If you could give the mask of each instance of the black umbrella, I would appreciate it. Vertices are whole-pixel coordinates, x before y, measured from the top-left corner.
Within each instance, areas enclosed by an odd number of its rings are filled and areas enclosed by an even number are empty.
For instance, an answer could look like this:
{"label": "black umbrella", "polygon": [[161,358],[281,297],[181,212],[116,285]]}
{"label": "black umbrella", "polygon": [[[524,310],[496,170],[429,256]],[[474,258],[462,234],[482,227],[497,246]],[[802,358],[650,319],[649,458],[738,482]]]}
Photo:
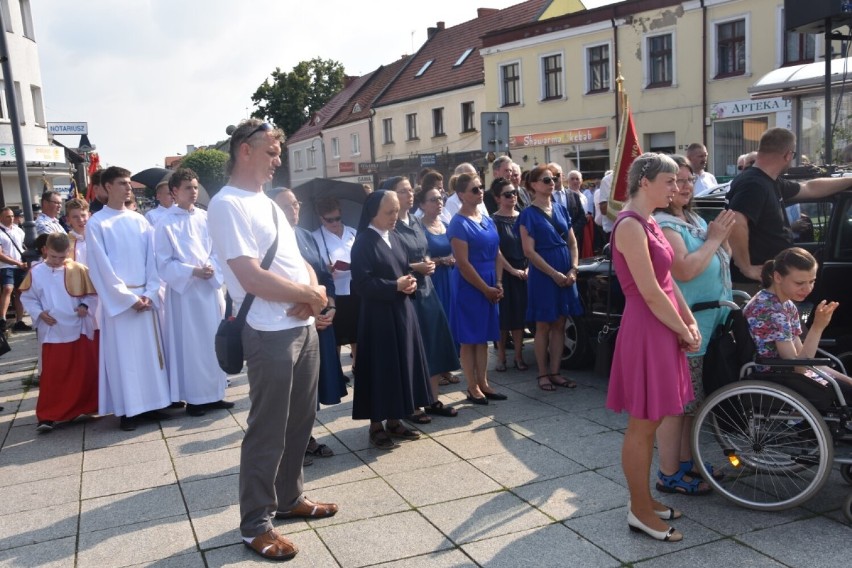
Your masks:
{"label": "black umbrella", "polygon": [[299,225],[311,232],[319,227],[320,223],[315,207],[316,201],[325,198],[335,198],[339,201],[342,221],[346,226],[357,227],[360,217],[362,206],[368,195],[361,184],[323,178],[315,178],[293,189],[294,193],[298,200],[302,202],[300,213]]}
{"label": "black umbrella", "polygon": [[[153,190],[162,182],[167,180],[175,171],[158,167],[153,167],[141,171],[131,176],[131,180],[144,185]],[[206,189],[199,183],[199,192],[197,200],[197,205],[206,209],[210,199]]]}

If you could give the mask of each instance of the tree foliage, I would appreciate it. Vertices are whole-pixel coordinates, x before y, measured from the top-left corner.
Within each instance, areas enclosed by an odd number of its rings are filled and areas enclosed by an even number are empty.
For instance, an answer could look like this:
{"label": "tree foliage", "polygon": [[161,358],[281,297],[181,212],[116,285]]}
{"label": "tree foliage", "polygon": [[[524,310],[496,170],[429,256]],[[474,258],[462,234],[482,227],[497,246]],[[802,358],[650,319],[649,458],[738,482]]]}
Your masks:
{"label": "tree foliage", "polygon": [[345,78],[344,69],[341,63],[331,60],[324,60],[318,57],[308,61],[299,62],[290,72],[283,72],[278,68],[260,85],[251,97],[257,109],[252,113],[253,117],[269,121],[284,131],[287,136],[291,135],[310,119],[313,114],[325,106],[329,100],[342,90]]}
{"label": "tree foliage", "polygon": [[210,197],[216,194],[227,181],[227,177],[225,173],[225,166],[228,160],[228,154],[219,150],[213,149],[199,149],[189,154],[181,160],[180,167],[184,167],[192,169],[198,176],[199,181],[207,191]]}

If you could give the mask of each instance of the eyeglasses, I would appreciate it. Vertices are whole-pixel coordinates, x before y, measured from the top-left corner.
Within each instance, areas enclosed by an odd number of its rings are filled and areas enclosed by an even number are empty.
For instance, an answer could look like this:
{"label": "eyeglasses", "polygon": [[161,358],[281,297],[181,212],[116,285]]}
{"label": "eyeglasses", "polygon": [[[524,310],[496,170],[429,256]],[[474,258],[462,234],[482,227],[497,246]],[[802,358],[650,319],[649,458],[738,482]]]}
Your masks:
{"label": "eyeglasses", "polygon": [[62,205],[62,201],[54,201],[50,200],[52,201],[48,201],[46,202],[55,205]]}
{"label": "eyeglasses", "polygon": [[693,175],[686,178],[676,179],[676,186],[683,188],[688,184],[693,186],[698,176]]}
{"label": "eyeglasses", "polygon": [[501,193],[501,197],[515,198],[519,195],[517,190],[511,190],[509,191],[505,191]]}
{"label": "eyeglasses", "polygon": [[556,179],[555,177],[545,176],[536,181],[538,181],[547,184],[555,183]]}
{"label": "eyeglasses", "polygon": [[341,216],[338,216],[334,217],[322,217],[323,220],[328,223],[336,223],[341,221],[342,217]]}
{"label": "eyeglasses", "polygon": [[426,202],[433,203],[441,203],[444,201],[443,197],[431,197],[433,198],[429,198],[425,199]]}

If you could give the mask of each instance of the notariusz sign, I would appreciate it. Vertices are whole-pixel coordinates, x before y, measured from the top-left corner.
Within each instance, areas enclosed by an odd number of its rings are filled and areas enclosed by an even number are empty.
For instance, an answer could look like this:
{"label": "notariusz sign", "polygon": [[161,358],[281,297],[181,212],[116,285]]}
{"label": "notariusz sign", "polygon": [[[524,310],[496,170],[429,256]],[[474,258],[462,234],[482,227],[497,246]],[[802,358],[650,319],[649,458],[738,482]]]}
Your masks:
{"label": "notariusz sign", "polygon": [[87,122],[47,122],[47,128],[48,132],[53,135],[87,135],[88,133]]}

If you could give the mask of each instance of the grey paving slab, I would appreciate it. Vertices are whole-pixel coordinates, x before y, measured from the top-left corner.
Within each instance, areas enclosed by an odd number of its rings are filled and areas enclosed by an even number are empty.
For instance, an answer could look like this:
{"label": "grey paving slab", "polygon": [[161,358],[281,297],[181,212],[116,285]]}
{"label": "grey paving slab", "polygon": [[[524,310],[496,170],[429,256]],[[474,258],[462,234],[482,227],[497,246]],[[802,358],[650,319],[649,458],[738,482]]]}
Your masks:
{"label": "grey paving slab", "polygon": [[192,513],[198,511],[231,505],[238,502],[239,493],[238,474],[215,477],[190,482],[182,483],[181,487],[188,510]]}
{"label": "grey paving slab", "polygon": [[69,502],[50,507],[50,515],[45,515],[38,511],[20,512],[7,515],[0,517],[0,550],[2,550],[39,543],[47,543],[70,536],[76,536],[79,507],[78,502]]}
{"label": "grey paving slab", "polygon": [[79,529],[81,533],[108,529],[120,526],[128,526],[128,530],[133,530],[131,524],[184,515],[186,511],[180,490],[176,484],[149,488],[143,490],[117,494],[82,501],[80,505],[80,524]]}
{"label": "grey paving slab", "polygon": [[502,537],[483,540],[462,545],[462,549],[481,566],[492,568],[515,568],[532,565],[545,567],[572,566],[587,568],[617,568],[621,563],[586,540],[579,537],[560,524],[552,524],[534,529],[515,533]]}
{"label": "grey paving slab", "polygon": [[138,424],[135,431],[127,432],[120,430],[118,417],[110,415],[85,424],[85,451],[116,445],[141,442],[162,439],[162,433],[158,423],[152,422],[143,422]]}
{"label": "grey paving slab", "polygon": [[[296,557],[286,563],[287,568],[336,568],[340,566],[319,537],[313,531],[306,531],[293,536],[292,539],[299,551]],[[265,560],[242,544],[238,544],[206,551],[204,554],[208,568],[215,568],[224,567],[235,568],[269,566],[270,562]]]}
{"label": "grey paving slab", "polygon": [[621,451],[624,437],[620,432],[608,431],[580,438],[574,438],[562,440],[550,440],[546,445],[569,458],[591,469],[595,469],[621,463]]}
{"label": "grey paving slab", "polygon": [[[190,516],[200,550],[208,550],[230,545],[240,542],[241,536],[239,529],[240,519],[240,512],[238,503],[226,506],[190,512]],[[299,520],[292,520],[284,522],[274,521],[276,530],[281,534],[288,536],[310,529],[306,521]]]}
{"label": "grey paving slab", "polygon": [[562,414],[564,411],[559,408],[512,392],[506,388],[506,394],[511,398],[507,401],[494,404],[490,404],[486,407],[477,408],[478,412],[484,416],[489,417],[502,424],[521,422]]}
{"label": "grey paving slab", "polygon": [[354,421],[349,414],[341,413],[333,414],[333,419],[323,422],[323,425],[332,433],[335,438],[351,451],[356,451],[370,448],[368,437],[368,433],[369,425],[367,421]]}
{"label": "grey paving slab", "polygon": [[79,471],[77,474],[54,478],[46,479],[9,486],[0,486],[0,516],[26,511],[32,511],[66,503],[80,501],[80,476]]}
{"label": "grey paving slab", "polygon": [[[81,471],[83,456],[81,452],[43,458],[37,461],[32,461],[32,455],[29,448],[11,448],[3,450],[2,455],[10,461],[6,465],[1,465],[3,484],[12,485],[56,477],[61,477]],[[16,458],[20,458],[20,463],[14,463]]]}
{"label": "grey paving slab", "polygon": [[472,459],[468,462],[504,487],[511,488],[584,471],[586,468],[547,447],[531,441],[527,444],[514,447],[508,452]]}
{"label": "grey paving slab", "polygon": [[556,520],[561,520],[593,514],[623,506],[629,497],[626,489],[593,472],[588,471],[527,485],[513,489],[513,493]]}
{"label": "grey paving slab", "polygon": [[170,456],[164,440],[152,440],[137,443],[120,445],[102,448],[86,452],[83,468],[85,472],[136,464],[142,464],[148,462],[160,460],[168,460]]}
{"label": "grey paving slab", "polygon": [[460,550],[455,549],[433,553],[375,565],[376,567],[387,568],[474,568],[479,566]]}
{"label": "grey paving slab", "polygon": [[171,460],[167,459],[161,459],[148,462],[86,472],[82,473],[82,498],[87,499],[172,484],[177,482]]}
{"label": "grey paving slab", "polygon": [[238,426],[229,427],[208,431],[203,430],[193,433],[166,439],[172,457],[176,458],[189,455],[218,451],[229,448],[240,447],[244,436],[244,430]]}
{"label": "grey paving slab", "polygon": [[605,408],[595,408],[575,413],[574,415],[607,427],[614,430],[625,430],[627,426],[628,416],[626,413],[617,413]]}
{"label": "grey paving slab", "polygon": [[816,517],[745,534],[737,538],[745,544],[791,567],[812,568],[816,566],[824,567],[848,565],[850,561],[849,543],[852,542],[852,527],[842,525],[824,517]]}
{"label": "grey paving slab", "polygon": [[174,459],[173,462],[177,478],[182,482],[196,481],[201,479],[239,473],[240,455],[240,448],[228,448],[217,451],[188,455]]}
{"label": "grey paving slab", "polygon": [[549,524],[553,521],[514,495],[504,492],[471,497],[420,508],[420,513],[424,516],[455,543],[459,544],[522,531]]}
{"label": "grey paving slab", "polygon": [[83,533],[79,536],[77,568],[101,568],[105,566],[120,567],[143,563],[149,564],[153,562],[196,551],[195,540],[188,517],[180,516],[144,522],[133,525],[132,530],[120,526],[105,530]]}
{"label": "grey paving slab", "polygon": [[348,452],[328,458],[315,459],[311,466],[303,468],[304,475],[305,491],[311,491],[322,488],[376,477],[377,474],[354,453]]}
{"label": "grey paving slab", "polygon": [[[593,409],[605,407],[606,399],[606,389],[599,389],[581,385],[575,389],[571,389],[563,396],[547,401],[551,404],[565,410],[571,414],[578,414]],[[582,380],[579,375],[570,374],[571,377],[577,380]]]}
{"label": "grey paving slab", "polygon": [[205,568],[205,563],[201,552],[192,552],[181,555],[149,562],[131,565],[131,568],[141,567],[150,568]]}
{"label": "grey paving slab", "polygon": [[678,495],[660,494],[655,492],[657,497],[664,503],[681,511],[689,518],[721,534],[730,536],[742,534],[814,516],[803,508],[797,508],[774,512],[766,512],[756,511],[740,507],[726,500],[718,494],[696,497]]}
{"label": "grey paving slab", "polygon": [[349,452],[349,448],[344,445],[324,426],[317,421],[317,425],[313,429],[311,435],[316,439],[318,443],[327,445],[336,455]]}
{"label": "grey paving slab", "polygon": [[635,564],[635,568],[669,568],[673,566],[727,566],[734,564],[739,568],[780,568],[784,565],[761,553],[730,539],[726,539],[711,543],[686,549]]}
{"label": "grey paving slab", "polygon": [[458,415],[452,418],[434,417],[432,423],[424,425],[417,425],[418,429],[428,434],[432,437],[436,438],[463,432],[468,433],[476,432],[495,427],[501,424],[488,416],[484,416],[471,408],[470,405],[465,405],[461,403],[447,404],[457,409]]}
{"label": "grey paving slab", "polygon": [[462,461],[450,463],[392,475],[386,477],[386,481],[408,501],[416,507],[431,504],[482,494],[494,492],[502,489],[499,485],[469,464]]}
{"label": "grey paving slab", "polygon": [[511,429],[540,443],[551,447],[564,445],[565,443],[592,435],[609,432],[609,428],[581,417],[570,415],[563,412],[557,415],[508,425]]}
{"label": "grey paving slab", "polygon": [[231,413],[228,410],[220,409],[208,411],[204,416],[197,417],[189,416],[183,411],[174,411],[171,419],[162,422],[161,427],[164,437],[168,438],[208,431],[212,431],[227,428],[239,427]]}
{"label": "grey paving slab", "polygon": [[452,548],[452,544],[444,536],[419,514],[415,512],[404,512],[355,522],[335,525],[317,529],[317,533],[343,568],[351,568],[375,564]]}
{"label": "grey paving slab", "polygon": [[393,489],[383,479],[375,478],[316,490],[305,494],[310,500],[317,502],[333,502],[339,505],[340,509],[334,517],[309,521],[310,526],[314,528],[407,511],[411,509],[410,505]]}
{"label": "grey paving slab", "polygon": [[75,551],[76,537],[57,538],[49,547],[41,543],[0,551],[0,568],[75,568]]}
{"label": "grey paving slab", "polygon": [[500,454],[531,445],[536,443],[505,426],[498,426],[477,431],[447,435],[439,438],[438,442],[465,460],[495,454]]}
{"label": "grey paving slab", "polygon": [[422,437],[420,440],[404,442],[392,451],[385,451],[372,449],[355,452],[359,458],[378,474],[384,476],[430,466],[454,462],[459,460],[458,456],[444,447],[443,442],[439,443],[432,439]]}
{"label": "grey paving slab", "polygon": [[852,491],[852,485],[844,481],[839,471],[839,467],[834,467],[828,479],[822,489],[808,501],[802,505],[802,508],[819,513],[823,513],[837,510]]}
{"label": "grey paving slab", "polygon": [[679,519],[671,523],[685,535],[681,542],[664,542],[654,540],[646,535],[629,531],[626,518],[627,512],[626,506],[621,508],[568,520],[564,522],[567,527],[611,555],[623,562],[635,562],[682,550],[721,539],[722,536],[686,518]]}
{"label": "grey paving slab", "polygon": [[80,452],[83,446],[83,438],[84,430],[79,424],[58,429],[49,434],[39,435],[33,426],[12,427],[3,445],[3,451],[0,455],[0,467],[10,464],[19,465],[26,463],[36,463],[48,458],[67,455]]}

